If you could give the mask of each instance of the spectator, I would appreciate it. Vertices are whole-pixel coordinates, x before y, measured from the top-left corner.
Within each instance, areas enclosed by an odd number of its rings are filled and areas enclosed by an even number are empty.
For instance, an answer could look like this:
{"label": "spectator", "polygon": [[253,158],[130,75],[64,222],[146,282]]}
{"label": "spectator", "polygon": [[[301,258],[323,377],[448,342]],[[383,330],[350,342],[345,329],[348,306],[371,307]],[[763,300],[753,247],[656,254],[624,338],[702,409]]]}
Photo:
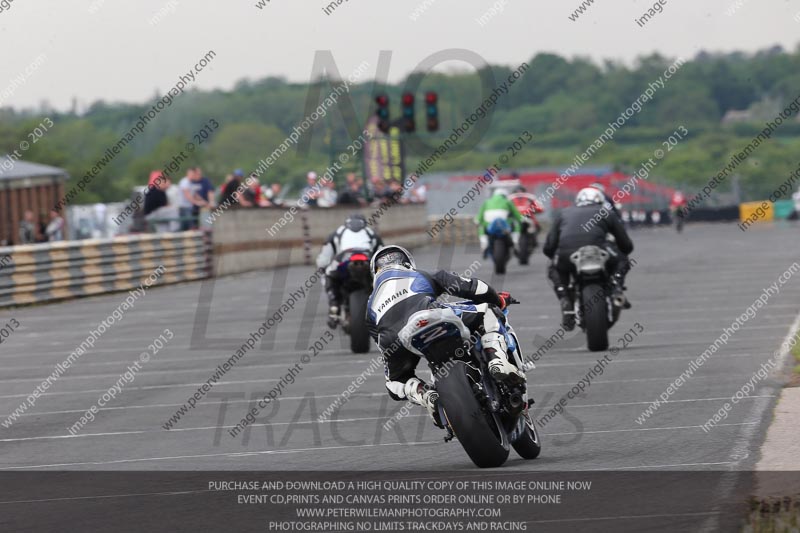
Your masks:
{"label": "spectator", "polygon": [[220,200],[220,204],[227,205],[232,207],[238,204],[238,195],[237,191],[241,184],[241,179],[243,176],[243,171],[240,169],[236,169],[233,174],[226,175],[225,182],[223,185]]}
{"label": "spectator", "polygon": [[34,213],[30,210],[25,210],[23,218],[19,225],[19,244],[31,244],[36,242],[37,232]]}
{"label": "spectator", "polygon": [[367,204],[360,184],[358,179],[354,173],[348,173],[346,177],[346,182],[338,196],[338,203],[342,205],[354,205],[363,206]]}
{"label": "spectator", "polygon": [[403,187],[401,183],[396,179],[392,178],[389,182],[388,187],[388,191],[386,195],[387,200],[396,203],[400,203],[405,204],[410,203],[410,199],[406,196],[406,192]]}
{"label": "spectator", "polygon": [[168,179],[161,172],[156,170],[151,172],[147,186],[144,192],[144,205],[143,207],[144,215],[147,216],[161,208],[168,205],[168,199],[165,190],[169,187],[170,183]]}
{"label": "spectator", "polygon": [[250,186],[245,189],[240,199],[241,204],[246,207],[261,207],[267,205],[262,197],[260,182],[256,173],[251,173],[249,180]]}
{"label": "spectator", "polygon": [[64,220],[55,209],[50,211],[50,221],[46,229],[46,234],[48,237],[48,241],[52,242],[57,241],[64,241],[64,230],[65,222]]}
{"label": "spectator", "polygon": [[[202,177],[201,169],[198,167],[190,167],[187,171],[187,175],[179,181],[179,186],[181,194],[178,205],[179,209],[179,215],[181,219],[181,231],[198,228],[199,212],[200,208],[210,205],[208,201],[209,193],[204,185],[204,181],[211,190],[210,196],[213,201],[213,187],[207,179]],[[204,192],[201,196],[201,191]]]}
{"label": "spectator", "polygon": [[199,201],[195,194],[193,186],[194,176],[194,167],[187,168],[187,174],[180,180],[178,185],[180,192],[178,203],[180,222],[180,229],[183,231],[191,229],[192,225],[193,213],[192,213],[195,202]]}
{"label": "spectator", "polygon": [[427,185],[423,184],[415,184],[411,189],[411,196],[412,202],[417,203],[426,203],[427,199]]}
{"label": "spectator", "polygon": [[338,194],[335,188],[335,185],[332,179],[328,180],[323,180],[321,183],[321,187],[318,199],[318,207],[332,207],[336,205],[338,197]]}
{"label": "spectator", "polygon": [[37,235],[37,242],[48,242],[48,237],[46,231],[48,224],[48,217],[47,212],[41,210],[39,218],[39,231]]}
{"label": "spectator", "polygon": [[177,220],[178,216],[178,211],[174,205],[170,205],[166,191],[171,185],[170,180],[159,171],[152,171],[150,177],[146,191],[145,190],[143,213],[147,221],[153,223],[157,232],[179,231],[181,223]]}
{"label": "spectator", "polygon": [[301,199],[305,199],[306,205],[310,207],[316,207],[320,193],[319,188],[317,185],[317,173],[311,170],[307,175],[307,186],[302,189],[301,194]]}
{"label": "spectator", "polygon": [[375,178],[372,180],[373,186],[373,205],[377,205],[390,202],[393,194],[386,181],[380,178]]}
{"label": "spectator", "polygon": [[198,187],[198,196],[205,201],[205,205],[195,206],[198,213],[201,207],[213,207],[215,204],[215,188],[210,179],[202,175],[202,170],[198,167],[196,167],[196,174],[199,178],[196,187]]}
{"label": "spectator", "polygon": [[270,185],[269,189],[265,192],[265,196],[269,206],[279,207],[283,207],[283,202],[281,197],[282,187],[280,183],[275,182]]}

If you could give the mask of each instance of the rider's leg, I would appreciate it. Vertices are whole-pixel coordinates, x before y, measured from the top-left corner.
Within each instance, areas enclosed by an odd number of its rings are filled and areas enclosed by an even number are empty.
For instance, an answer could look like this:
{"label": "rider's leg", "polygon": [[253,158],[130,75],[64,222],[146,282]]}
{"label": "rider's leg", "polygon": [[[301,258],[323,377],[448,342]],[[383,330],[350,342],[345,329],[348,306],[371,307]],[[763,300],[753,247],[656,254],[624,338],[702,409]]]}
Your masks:
{"label": "rider's leg", "polygon": [[463,322],[473,334],[480,333],[482,349],[489,359],[489,371],[500,380],[525,381],[525,375],[509,357],[504,331],[505,316],[493,306],[486,304],[474,305],[475,311],[462,311],[461,316]]}
{"label": "rider's leg", "polygon": [[513,232],[512,230],[511,236],[513,247],[512,253],[517,256],[519,248],[519,244],[520,234],[519,228],[518,224]]}
{"label": "rider's leg", "polygon": [[571,264],[566,256],[562,254],[553,261],[548,268],[548,277],[553,285],[554,290],[559,301],[560,307],[562,314],[562,327],[567,331],[573,330],[575,326],[575,320],[573,296],[568,289],[570,278]]}
{"label": "rider's leg", "polygon": [[436,404],[439,394],[415,375],[415,370],[421,358],[403,348],[398,348],[391,353],[384,351],[384,360],[386,381],[385,385],[391,398],[397,401],[409,401],[426,408],[436,424],[440,426]]}
{"label": "rider's leg", "polygon": [[479,240],[479,244],[482,252],[482,256],[485,260],[488,256],[489,252],[489,236],[485,232],[485,224],[480,224],[478,232]]}
{"label": "rider's leg", "polygon": [[608,242],[605,247],[610,255],[608,265],[609,272],[612,273],[614,297],[624,309],[630,309],[632,305],[623,291],[626,290],[625,282],[625,278],[631,267],[630,262],[627,255],[621,253],[615,243]]}
{"label": "rider's leg", "polygon": [[328,299],[329,310],[328,319],[328,327],[332,329],[336,328],[339,319],[342,299],[341,290],[341,284],[336,267],[339,264],[330,266],[326,269],[325,282],[325,288]]}

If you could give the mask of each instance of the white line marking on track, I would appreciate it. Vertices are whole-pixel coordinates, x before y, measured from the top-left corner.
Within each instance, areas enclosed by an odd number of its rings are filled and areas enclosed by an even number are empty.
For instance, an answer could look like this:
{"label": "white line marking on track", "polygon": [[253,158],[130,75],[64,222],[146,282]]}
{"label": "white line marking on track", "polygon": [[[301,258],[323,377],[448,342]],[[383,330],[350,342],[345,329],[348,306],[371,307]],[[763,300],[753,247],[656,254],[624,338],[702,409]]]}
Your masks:
{"label": "white line marking on track", "polygon": [[[98,412],[131,409],[141,409],[175,407],[182,407],[183,403],[169,404],[134,405],[111,407],[98,408]],[[41,416],[60,414],[85,413],[87,409],[71,409],[69,410],[49,411],[24,413],[18,417]],[[652,403],[651,401],[644,401],[640,402],[631,402],[600,404],[575,404],[569,408],[591,407],[619,406],[634,405],[648,405]],[[716,397],[714,398],[706,398],[675,400],[669,400],[661,404],[728,400],[728,397]],[[349,398],[371,398],[384,396],[385,392],[378,392],[374,393],[355,393]],[[293,401],[302,400],[306,398],[305,396],[289,396],[280,398],[280,401]],[[249,403],[253,401],[252,399],[227,400],[227,404],[234,404]],[[327,398],[338,398],[341,394],[332,394],[330,395],[317,395],[314,397],[318,399]],[[221,405],[226,402],[218,401],[220,402],[204,402],[202,406],[210,406]],[[774,395],[752,395],[747,398],[770,398],[775,397]]]}
{"label": "white line marking on track", "polygon": [[20,469],[43,468],[74,466],[119,464],[124,463],[186,459],[217,457],[234,457],[262,455],[310,452],[318,452],[324,450],[333,450],[345,448],[365,448],[383,446],[411,446],[441,444],[440,440],[434,441],[406,443],[388,443],[325,447],[313,448],[303,448],[284,450],[267,450],[255,452],[233,452],[210,454],[159,457],[90,462],[63,463],[57,464],[32,465],[3,467],[2,470]]}
{"label": "white line marking on track", "polygon": [[[200,383],[191,383],[171,384],[131,387],[126,387],[125,390],[146,390],[193,387],[197,387],[202,386],[206,382]],[[647,378],[641,378],[618,380],[598,380],[591,382],[594,384],[604,384],[625,383],[674,380],[674,376],[667,377]],[[233,385],[255,383],[265,384],[280,381],[275,379],[256,379],[254,380],[218,381],[214,386],[223,385]],[[54,392],[53,393],[47,392],[40,394],[40,397],[47,396],[79,394],[94,393],[102,393],[107,392],[107,389],[94,389],[74,391]],[[742,375],[722,376],[718,375],[712,376],[694,376],[693,380],[707,379],[736,378],[750,377],[749,373],[748,375]],[[312,376],[308,379],[351,379],[355,376],[349,375],[339,375],[335,376]],[[575,385],[575,381],[566,383],[539,383],[535,385],[538,387]],[[22,394],[0,395],[0,399],[9,398],[27,398],[29,394]]]}
{"label": "white line marking on track", "polygon": [[[173,428],[169,430],[159,429],[129,430],[110,432],[91,433],[28,437],[21,437],[0,439],[0,442],[21,442],[47,440],[56,440],[98,437],[109,437],[127,435],[158,433],[173,433],[229,429],[237,426],[233,425],[215,426],[217,425],[186,428]],[[619,433],[642,431],[651,431],[680,429],[703,428],[699,425],[694,426],[684,426],[649,428],[637,428],[606,430],[586,430],[579,432],[543,433],[543,435],[562,436],[581,434]],[[302,425],[319,423],[315,420],[251,424],[251,428],[271,426]],[[336,420],[337,423],[358,422],[380,420],[388,420],[388,417],[362,417]],[[717,427],[728,426],[737,426],[754,424],[750,423],[740,423],[718,424]],[[424,414],[408,415],[405,418],[418,418],[430,415]]]}

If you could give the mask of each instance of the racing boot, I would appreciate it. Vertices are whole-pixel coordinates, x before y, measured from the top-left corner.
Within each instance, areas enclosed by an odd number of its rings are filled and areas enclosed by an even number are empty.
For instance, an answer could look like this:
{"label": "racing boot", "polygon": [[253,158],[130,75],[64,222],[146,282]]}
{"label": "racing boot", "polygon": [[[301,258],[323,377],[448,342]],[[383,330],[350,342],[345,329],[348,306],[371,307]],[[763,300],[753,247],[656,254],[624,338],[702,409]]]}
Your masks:
{"label": "racing boot", "polygon": [[422,381],[415,377],[408,380],[404,386],[404,391],[407,397],[411,402],[426,408],[433,419],[435,425],[440,428],[444,428],[439,416],[437,403],[439,398],[438,393],[429,387]]}
{"label": "racing boot", "polygon": [[489,237],[484,234],[479,234],[479,244],[482,251],[482,258],[487,259],[490,253],[489,246]]}
{"label": "racing boot", "polygon": [[520,232],[516,231],[511,233],[512,245],[512,253],[514,257],[519,258],[519,246]]}
{"label": "racing boot", "polygon": [[329,306],[329,311],[327,321],[327,325],[330,330],[335,330],[339,324],[340,318],[339,312],[339,307],[335,305],[331,305],[333,306]]}
{"label": "racing boot", "polygon": [[556,293],[559,299],[562,316],[562,326],[565,331],[572,331],[575,327],[576,323],[575,318],[574,301],[566,288],[562,286],[556,287]]}
{"label": "racing boot", "polygon": [[485,333],[481,338],[481,341],[484,352],[489,359],[488,367],[491,374],[495,379],[512,385],[524,383],[526,380],[524,373],[518,369],[516,365],[509,361],[506,342],[504,336],[496,332]]}
{"label": "racing boot", "polygon": [[329,329],[334,330],[336,329],[340,322],[340,314],[339,295],[337,291],[334,287],[332,281],[328,278],[326,285],[326,291],[329,305],[329,309],[327,323]]}

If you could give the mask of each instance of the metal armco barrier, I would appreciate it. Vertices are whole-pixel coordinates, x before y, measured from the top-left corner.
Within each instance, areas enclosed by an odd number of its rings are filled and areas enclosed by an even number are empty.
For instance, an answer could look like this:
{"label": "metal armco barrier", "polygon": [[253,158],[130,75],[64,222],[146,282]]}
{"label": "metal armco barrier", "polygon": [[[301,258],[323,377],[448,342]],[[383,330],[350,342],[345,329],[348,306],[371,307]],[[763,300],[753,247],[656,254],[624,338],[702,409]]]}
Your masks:
{"label": "metal armco barrier", "polygon": [[205,278],[211,275],[211,239],[203,230],[178,233],[133,235],[108,239],[73,241],[6,247],[0,247],[0,307],[22,304],[29,304],[130,289],[136,287],[151,275],[161,264],[166,269],[151,285],[158,285]]}

